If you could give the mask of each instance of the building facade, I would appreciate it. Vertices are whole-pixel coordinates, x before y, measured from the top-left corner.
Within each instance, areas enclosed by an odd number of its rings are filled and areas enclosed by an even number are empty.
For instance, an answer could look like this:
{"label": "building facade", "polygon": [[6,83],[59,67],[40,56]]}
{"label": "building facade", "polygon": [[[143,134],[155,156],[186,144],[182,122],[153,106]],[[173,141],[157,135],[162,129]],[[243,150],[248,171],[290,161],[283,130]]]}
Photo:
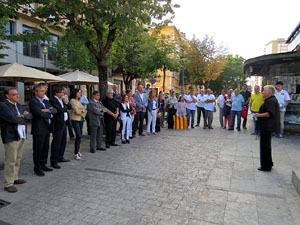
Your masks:
{"label": "building facade", "polygon": [[283,38],[278,38],[277,40],[273,40],[266,44],[265,47],[264,51],[264,55],[270,54],[283,53],[288,51],[288,44],[286,44],[286,40]]}

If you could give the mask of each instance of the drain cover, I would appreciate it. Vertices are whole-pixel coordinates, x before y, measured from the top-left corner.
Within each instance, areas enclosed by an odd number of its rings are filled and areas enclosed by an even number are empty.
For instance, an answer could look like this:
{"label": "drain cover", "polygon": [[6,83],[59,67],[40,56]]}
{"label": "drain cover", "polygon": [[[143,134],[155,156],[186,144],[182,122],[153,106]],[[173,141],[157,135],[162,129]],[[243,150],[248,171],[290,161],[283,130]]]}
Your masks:
{"label": "drain cover", "polygon": [[2,208],[10,204],[9,202],[5,201],[0,199],[0,208]]}

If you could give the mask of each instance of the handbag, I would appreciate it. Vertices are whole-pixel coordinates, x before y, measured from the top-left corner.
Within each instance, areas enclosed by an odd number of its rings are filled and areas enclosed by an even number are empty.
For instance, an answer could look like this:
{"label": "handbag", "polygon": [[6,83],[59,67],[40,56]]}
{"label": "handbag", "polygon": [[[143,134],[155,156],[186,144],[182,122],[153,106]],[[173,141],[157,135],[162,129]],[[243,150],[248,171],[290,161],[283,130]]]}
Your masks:
{"label": "handbag", "polygon": [[242,113],[241,114],[242,118],[245,118],[243,119],[247,118],[248,111],[246,107],[244,107],[246,106],[242,107]]}
{"label": "handbag", "polygon": [[162,116],[162,113],[160,112],[157,113],[157,117],[159,120]]}
{"label": "handbag", "polygon": [[230,107],[226,105],[225,106],[223,109],[223,114],[225,117],[229,115],[230,115],[231,111],[231,107]]}

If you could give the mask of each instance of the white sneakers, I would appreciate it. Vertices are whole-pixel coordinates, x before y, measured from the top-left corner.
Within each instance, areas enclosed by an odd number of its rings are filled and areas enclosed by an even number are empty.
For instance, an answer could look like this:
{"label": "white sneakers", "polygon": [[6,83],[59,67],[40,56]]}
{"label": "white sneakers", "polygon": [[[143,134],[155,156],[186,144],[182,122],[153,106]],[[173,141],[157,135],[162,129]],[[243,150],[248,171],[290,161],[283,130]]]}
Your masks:
{"label": "white sneakers", "polygon": [[82,155],[83,156],[79,151],[78,154],[75,154],[75,159],[77,160],[81,160]]}

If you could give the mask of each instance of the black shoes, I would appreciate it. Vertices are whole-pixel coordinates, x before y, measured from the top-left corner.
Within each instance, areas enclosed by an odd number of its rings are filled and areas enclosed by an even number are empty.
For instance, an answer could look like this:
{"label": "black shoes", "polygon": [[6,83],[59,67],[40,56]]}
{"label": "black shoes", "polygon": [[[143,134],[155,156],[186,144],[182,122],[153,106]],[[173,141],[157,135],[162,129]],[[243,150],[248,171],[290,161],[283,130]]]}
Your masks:
{"label": "black shoes", "polygon": [[51,169],[44,165],[44,166],[41,167],[41,170],[45,172],[49,172],[54,170],[52,169]]}
{"label": "black shoes", "polygon": [[[42,170],[35,168],[34,167],[34,171],[37,176],[45,176],[45,174]],[[49,169],[49,168],[48,167],[48,169]]]}
{"label": "black shoes", "polygon": [[108,144],[106,144],[106,148],[110,148],[110,145]]}
{"label": "black shoes", "polygon": [[130,143],[130,141],[126,139],[126,141],[129,145]]}
{"label": "black shoes", "polygon": [[126,140],[122,140],[122,144],[126,144]]}
{"label": "black shoes", "polygon": [[227,130],[231,130],[231,131],[235,129],[231,128],[230,128]]}
{"label": "black shoes", "polygon": [[272,168],[268,169],[260,167],[257,169],[260,171],[268,172],[272,170]]}
{"label": "black shoes", "polygon": [[95,153],[95,150],[90,150],[90,153]]}
{"label": "black shoes", "polygon": [[57,162],[70,162],[70,160],[68,159],[62,158],[62,159]]}
{"label": "black shoes", "polygon": [[101,147],[102,148],[98,148],[95,150],[100,151],[106,151],[106,149]]}
{"label": "black shoes", "polygon": [[195,127],[199,127],[199,124],[196,124]]}
{"label": "black shoes", "polygon": [[112,143],[112,144],[109,145],[113,146],[120,146],[118,144]]}
{"label": "black shoes", "polygon": [[60,169],[61,167],[56,163],[52,164],[51,167],[53,167],[55,169]]}

